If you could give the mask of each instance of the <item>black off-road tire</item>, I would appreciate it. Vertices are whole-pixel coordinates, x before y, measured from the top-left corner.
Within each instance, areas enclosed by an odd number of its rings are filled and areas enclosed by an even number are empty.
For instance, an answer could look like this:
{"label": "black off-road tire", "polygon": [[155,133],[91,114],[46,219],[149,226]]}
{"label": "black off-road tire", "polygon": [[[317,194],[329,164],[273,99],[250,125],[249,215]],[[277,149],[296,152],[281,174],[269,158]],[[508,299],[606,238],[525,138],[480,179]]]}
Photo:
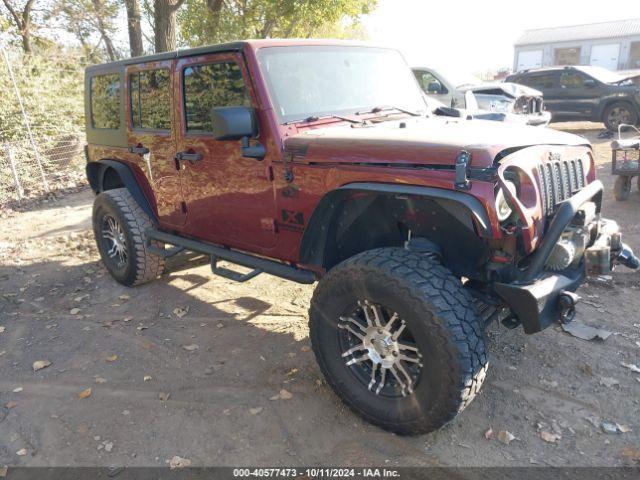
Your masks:
{"label": "black off-road tire", "polygon": [[[631,190],[631,177],[623,175],[619,175],[616,179],[614,185],[614,196],[616,200],[621,201],[626,201],[629,197]],[[640,182],[639,187],[640,189]]]}
{"label": "black off-road tire", "polygon": [[[431,432],[441,427],[465,409],[479,392],[485,378],[488,367],[488,354],[483,330],[477,316],[472,297],[459,280],[435,258],[400,248],[382,248],[365,252],[350,258],[329,271],[316,288],[311,302],[309,323],[312,346],[321,370],[330,386],[352,410],[371,423],[399,434],[415,434]],[[341,357],[337,323],[343,312],[359,300],[366,300],[383,304],[399,314],[406,322],[423,356],[423,364],[412,393],[404,397],[379,396],[359,382]]]}
{"label": "black off-road tire", "polygon": [[[93,230],[103,263],[113,278],[120,283],[126,286],[136,286],[154,280],[163,273],[165,265],[164,259],[149,252],[146,245],[146,231],[154,226],[149,216],[145,213],[126,188],[117,188],[100,193],[95,198],[93,208]],[[107,253],[108,245],[102,237],[102,226],[103,220],[106,216],[110,216],[117,220],[121,226],[126,239],[127,257],[123,265],[119,265]],[[152,245],[161,246],[161,244],[154,241]]]}
{"label": "black off-road tire", "polygon": [[615,102],[604,109],[602,120],[608,130],[617,133],[618,131],[618,123],[612,119],[612,113],[616,111],[622,111],[626,112],[627,119],[623,122],[626,124],[637,125],[639,121],[638,112],[629,102]]}

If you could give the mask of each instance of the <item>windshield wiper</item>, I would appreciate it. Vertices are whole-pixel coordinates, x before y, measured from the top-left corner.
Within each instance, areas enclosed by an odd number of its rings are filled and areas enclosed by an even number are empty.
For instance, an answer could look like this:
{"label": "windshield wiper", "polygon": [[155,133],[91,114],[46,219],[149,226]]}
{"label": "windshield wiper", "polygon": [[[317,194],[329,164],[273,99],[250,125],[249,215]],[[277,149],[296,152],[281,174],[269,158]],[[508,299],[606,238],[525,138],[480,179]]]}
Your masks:
{"label": "windshield wiper", "polygon": [[421,114],[417,112],[411,111],[401,108],[394,106],[388,106],[377,106],[372,108],[371,110],[365,111],[356,112],[356,115],[359,115],[367,113],[379,113],[385,111],[392,110],[396,110],[403,113],[413,116],[420,116]]}
{"label": "windshield wiper", "polygon": [[366,122],[365,120],[361,120],[342,116],[334,114],[327,114],[323,115],[312,115],[303,119],[293,120],[283,123],[286,125],[288,125],[301,122],[308,123],[314,122],[323,119],[333,118],[338,119],[352,123],[357,124],[365,124]]}

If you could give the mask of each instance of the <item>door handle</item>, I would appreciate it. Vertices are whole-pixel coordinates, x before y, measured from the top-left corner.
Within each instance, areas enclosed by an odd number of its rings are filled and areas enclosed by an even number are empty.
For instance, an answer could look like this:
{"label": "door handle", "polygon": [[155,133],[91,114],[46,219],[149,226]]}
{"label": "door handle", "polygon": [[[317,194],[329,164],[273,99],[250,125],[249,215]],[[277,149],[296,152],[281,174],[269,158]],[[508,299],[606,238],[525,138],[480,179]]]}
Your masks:
{"label": "door handle", "polygon": [[129,152],[141,155],[144,155],[149,153],[149,148],[141,146],[129,146],[128,149]]}
{"label": "door handle", "polygon": [[203,159],[203,155],[201,153],[183,152],[178,152],[176,156],[176,159],[180,161],[199,161]]}

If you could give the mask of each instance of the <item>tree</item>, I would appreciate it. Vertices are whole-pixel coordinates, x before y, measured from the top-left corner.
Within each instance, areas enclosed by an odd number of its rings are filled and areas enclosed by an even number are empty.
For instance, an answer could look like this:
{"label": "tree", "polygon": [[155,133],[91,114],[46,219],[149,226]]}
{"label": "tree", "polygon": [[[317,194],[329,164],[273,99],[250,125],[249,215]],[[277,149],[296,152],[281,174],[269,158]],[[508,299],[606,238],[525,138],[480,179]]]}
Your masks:
{"label": "tree", "polygon": [[32,53],[32,30],[33,26],[32,19],[33,8],[36,0],[27,0],[23,4],[19,5],[12,3],[12,0],[2,0],[11,17],[13,23],[17,29],[22,40],[23,51],[28,54]]}
{"label": "tree", "polygon": [[[375,7],[377,0],[186,0],[185,6],[179,14],[181,42],[187,45],[195,45],[221,42],[243,38],[311,37],[330,33],[335,36],[343,37],[362,34],[356,27],[361,15],[368,13]],[[344,19],[350,21],[343,24]]]}
{"label": "tree", "polygon": [[170,51],[176,49],[176,13],[185,0],[154,0],[154,25],[155,49],[156,53]]}
{"label": "tree", "polygon": [[46,18],[47,22],[75,35],[82,46],[86,56],[95,61],[101,60],[96,57],[96,51],[102,44],[108,59],[112,61],[117,60],[120,55],[113,41],[116,31],[115,23],[120,7],[118,0],[56,0]]}
{"label": "tree", "polygon": [[127,21],[130,49],[130,53],[132,57],[143,55],[144,51],[143,46],[143,41],[141,25],[141,13],[139,0],[125,0],[125,4],[127,13]]}

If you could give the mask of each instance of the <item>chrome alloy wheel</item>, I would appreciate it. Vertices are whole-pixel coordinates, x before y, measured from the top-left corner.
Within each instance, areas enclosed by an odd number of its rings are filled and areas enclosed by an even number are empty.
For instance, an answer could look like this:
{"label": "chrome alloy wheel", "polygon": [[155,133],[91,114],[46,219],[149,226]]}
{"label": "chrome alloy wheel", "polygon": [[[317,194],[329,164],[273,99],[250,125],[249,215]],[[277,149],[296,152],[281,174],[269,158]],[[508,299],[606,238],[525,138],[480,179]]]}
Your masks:
{"label": "chrome alloy wheel", "polygon": [[396,313],[384,307],[365,300],[358,302],[358,307],[347,316],[341,316],[338,324],[342,349],[342,358],[347,359],[345,363],[365,386],[377,395],[394,396],[405,396],[412,393],[417,379],[423,366],[422,357],[410,332],[405,321]]}
{"label": "chrome alloy wheel", "polygon": [[102,240],[106,253],[119,269],[125,266],[127,261],[127,241],[123,230],[118,220],[110,215],[104,215],[102,222]]}

